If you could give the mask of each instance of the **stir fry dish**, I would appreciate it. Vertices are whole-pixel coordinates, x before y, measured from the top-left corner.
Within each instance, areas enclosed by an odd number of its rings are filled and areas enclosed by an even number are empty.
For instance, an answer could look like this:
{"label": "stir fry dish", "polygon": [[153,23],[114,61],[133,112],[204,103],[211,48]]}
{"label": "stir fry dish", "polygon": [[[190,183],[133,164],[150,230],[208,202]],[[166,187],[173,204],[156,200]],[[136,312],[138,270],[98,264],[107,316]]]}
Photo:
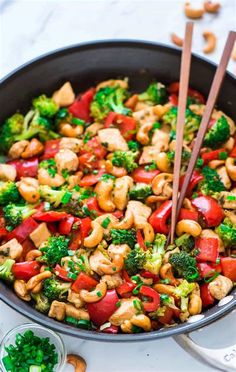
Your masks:
{"label": "stir fry dish", "polygon": [[[159,82],[152,82],[144,92],[130,94],[128,79],[105,81],[76,96],[71,85],[68,81],[49,97],[43,94],[33,99],[30,110],[26,113],[16,112],[3,123],[1,128],[0,141],[3,154],[0,166],[0,203],[1,209],[0,242],[0,278],[8,283],[21,299],[28,302],[36,309],[54,319],[79,328],[114,334],[147,332],[184,322],[221,300],[233,289],[236,278],[236,127],[232,119],[216,108],[213,112],[208,130],[178,218],[174,245],[166,245],[172,205],[173,168],[176,146],[176,127],[179,84],[175,83],[166,86]],[[189,89],[186,113],[180,185],[182,185],[194,142],[205,107],[205,99],[197,90]]]}

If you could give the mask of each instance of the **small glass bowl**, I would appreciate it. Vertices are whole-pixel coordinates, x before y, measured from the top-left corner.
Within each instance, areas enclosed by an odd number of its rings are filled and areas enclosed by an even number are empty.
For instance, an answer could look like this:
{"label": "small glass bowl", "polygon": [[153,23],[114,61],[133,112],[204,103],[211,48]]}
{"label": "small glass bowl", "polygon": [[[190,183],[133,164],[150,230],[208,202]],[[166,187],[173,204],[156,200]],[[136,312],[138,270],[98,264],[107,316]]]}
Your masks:
{"label": "small glass bowl", "polygon": [[5,335],[0,344],[0,371],[7,372],[3,364],[2,360],[7,354],[5,350],[5,346],[7,346],[11,344],[15,345],[16,334],[21,334],[30,329],[35,335],[39,337],[44,338],[48,337],[50,339],[50,343],[54,344],[58,355],[58,364],[54,367],[56,372],[60,372],[65,364],[66,357],[66,353],[65,346],[61,338],[58,334],[51,330],[37,324],[31,323],[26,323],[15,328],[11,330]]}

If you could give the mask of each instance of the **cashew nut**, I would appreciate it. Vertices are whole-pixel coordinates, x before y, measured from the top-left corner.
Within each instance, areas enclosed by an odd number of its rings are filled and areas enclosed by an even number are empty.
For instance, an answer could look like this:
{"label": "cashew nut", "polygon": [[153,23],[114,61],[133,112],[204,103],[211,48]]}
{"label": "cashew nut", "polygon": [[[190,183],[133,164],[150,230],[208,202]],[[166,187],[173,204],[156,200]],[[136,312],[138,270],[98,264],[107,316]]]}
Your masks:
{"label": "cashew nut", "polygon": [[155,195],[162,197],[161,201],[162,200],[166,200],[170,198],[172,194],[172,188],[170,184],[173,182],[173,174],[167,173],[161,173],[154,177],[154,178],[152,181],[152,189]]}
{"label": "cashew nut", "polygon": [[168,279],[171,285],[178,285],[178,282],[180,282],[176,279],[175,278],[172,271],[172,265],[169,263],[167,263],[162,266],[161,265],[160,272],[160,277],[163,279]]}
{"label": "cashew nut", "polygon": [[202,301],[200,295],[193,292],[190,295],[189,299],[188,310],[189,314],[193,316],[194,315],[200,314],[202,310]]}
{"label": "cashew nut", "polygon": [[127,209],[126,210],[125,215],[123,219],[120,221],[114,224],[113,223],[113,228],[118,229],[127,229],[131,228],[134,222],[134,216],[131,210]]}
{"label": "cashew nut", "polygon": [[138,314],[140,315],[135,315],[131,318],[130,322],[134,325],[139,327],[143,329],[143,330],[147,332],[151,330],[151,321],[149,317],[143,314]]}
{"label": "cashew nut", "polygon": [[146,145],[150,142],[149,133],[153,126],[153,123],[151,122],[146,122],[140,127],[137,133],[136,137],[138,141],[139,142],[143,145]]}
{"label": "cashew nut", "polygon": [[220,166],[225,164],[225,160],[213,160],[208,163],[208,167],[212,168],[210,169],[215,169],[219,167]]}
{"label": "cashew nut", "polygon": [[82,134],[84,129],[83,126],[79,125],[74,126],[68,123],[61,123],[60,126],[59,130],[60,134],[61,134],[66,137],[70,137],[74,138],[78,137]]}
{"label": "cashew nut", "polygon": [[26,287],[27,291],[30,291],[40,283],[44,280],[50,277],[51,277],[52,273],[49,271],[44,271],[41,273],[36,275],[29,279],[27,283],[26,282]]}
{"label": "cashew nut", "polygon": [[15,181],[17,173],[15,167],[11,165],[7,164],[0,164],[0,180],[5,181]]}
{"label": "cashew nut", "polygon": [[37,258],[41,256],[42,256],[42,252],[36,249],[34,249],[30,251],[26,254],[25,259],[27,261],[33,261]]}
{"label": "cashew nut", "polygon": [[84,246],[87,248],[92,248],[99,244],[101,241],[103,237],[103,229],[101,225],[98,222],[94,221],[91,223],[92,233],[84,239]]}
{"label": "cashew nut", "polygon": [[228,174],[227,170],[225,166],[222,166],[220,167],[216,170],[220,178],[220,179],[224,185],[226,189],[230,189],[231,187],[231,181]]}
{"label": "cashew nut", "polygon": [[123,210],[126,208],[128,201],[128,193],[131,188],[132,188],[133,184],[133,179],[129,176],[124,176],[117,179],[116,179],[112,195],[113,195],[113,201],[115,205],[119,210]]}
{"label": "cashew nut", "polygon": [[114,254],[112,258],[112,262],[110,261],[109,263],[104,261],[103,263],[100,263],[99,268],[99,270],[103,272],[105,274],[112,275],[122,270],[124,265],[124,259],[122,254]]}
{"label": "cashew nut", "polygon": [[134,94],[130,97],[129,97],[125,103],[125,106],[133,110],[135,107],[138,101],[138,94]]}
{"label": "cashew nut", "polygon": [[185,13],[186,17],[190,18],[191,19],[198,19],[203,17],[205,11],[203,7],[195,8],[193,8],[189,2],[186,2],[185,5]]}
{"label": "cashew nut", "polygon": [[230,137],[222,146],[225,150],[230,151],[233,149],[235,143],[235,139],[232,137]]}
{"label": "cashew nut", "polygon": [[97,302],[103,298],[106,294],[107,288],[107,286],[105,282],[101,282],[97,284],[96,288],[92,291],[88,292],[90,291],[83,289],[80,292],[80,297],[84,302],[88,303],[92,303]]}
{"label": "cashew nut", "polygon": [[21,195],[26,201],[30,203],[34,203],[38,201],[40,199],[39,186],[38,180],[34,178],[28,177],[22,177],[20,181],[17,184],[18,190]]}
{"label": "cashew nut", "polygon": [[208,1],[204,1],[204,8],[206,12],[211,13],[217,13],[219,10],[221,6],[221,4],[217,2],[213,3],[212,1],[206,0]]}
{"label": "cashew nut", "polygon": [[167,174],[170,170],[170,163],[168,158],[167,153],[163,152],[161,152],[157,155],[156,160],[156,164],[158,168],[161,172],[167,172]]}
{"label": "cashew nut", "polygon": [[11,147],[8,154],[11,159],[16,159],[21,157],[21,155],[24,151],[27,146],[28,146],[29,142],[28,140],[20,140],[22,141],[15,142]]}
{"label": "cashew nut", "polygon": [[23,152],[21,153],[21,157],[25,159],[28,158],[38,155],[39,155],[43,152],[44,148],[43,144],[38,140],[35,138],[33,138],[27,145]]}
{"label": "cashew nut", "polygon": [[13,285],[15,293],[16,293],[18,297],[25,301],[30,301],[31,299],[30,295],[28,293],[26,286],[26,282],[22,280],[15,280]]}
{"label": "cashew nut", "polygon": [[57,174],[53,177],[50,176],[46,169],[42,168],[41,167],[38,171],[38,180],[40,185],[47,185],[51,187],[58,187],[62,186],[65,182],[65,180],[62,176],[62,175]]}
{"label": "cashew nut", "polygon": [[73,91],[73,89],[70,82],[65,82],[61,87],[61,88],[53,93],[52,98],[56,104],[60,107],[67,106],[71,105],[74,101],[75,99],[75,95]]}
{"label": "cashew nut", "polygon": [[127,170],[125,168],[121,167],[117,167],[113,165],[111,160],[109,159],[105,161],[105,168],[108,173],[118,178],[118,177],[122,177],[127,175]]}
{"label": "cashew nut", "polygon": [[133,326],[130,320],[126,320],[120,325],[122,326],[120,326],[123,333],[129,333],[129,334],[133,333],[133,329],[132,331]]}
{"label": "cashew nut", "polygon": [[211,53],[215,50],[217,41],[217,39],[214,33],[210,31],[204,31],[203,34],[203,36],[206,42],[205,46],[203,50],[204,53],[206,54]]}
{"label": "cashew nut", "polygon": [[67,357],[67,363],[72,364],[75,372],[85,372],[86,370],[87,365],[85,361],[81,356],[73,354],[68,354]]}
{"label": "cashew nut", "polygon": [[187,233],[193,236],[194,237],[196,237],[200,235],[202,230],[201,226],[195,221],[186,219],[182,219],[184,220],[179,221],[176,226],[176,234],[179,236],[183,235],[181,234]]}
{"label": "cashew nut", "polygon": [[96,86],[96,91],[100,90],[102,88],[107,87],[111,87],[111,88],[119,86],[120,87],[126,89],[128,89],[128,81],[126,79],[122,80],[116,79],[109,79],[111,80],[107,80],[100,83]]}
{"label": "cashew nut", "polygon": [[85,131],[85,136],[88,132],[90,137],[90,138],[96,136],[99,130],[103,128],[103,124],[95,122],[95,123],[92,124],[87,127]]}
{"label": "cashew nut", "polygon": [[155,236],[153,228],[147,221],[143,226],[144,241],[147,242],[148,242],[152,243],[154,239]]}
{"label": "cashew nut", "polygon": [[227,172],[230,178],[234,181],[236,181],[236,170],[235,159],[231,157],[228,157],[226,160],[225,164]]}
{"label": "cashew nut", "polygon": [[184,46],[183,45],[183,38],[180,38],[177,34],[173,33],[171,35],[171,41],[176,45],[180,47]]}
{"label": "cashew nut", "polygon": [[154,285],[153,288],[154,289],[159,293],[164,294],[172,295],[174,293],[175,287],[170,285],[158,283]]}
{"label": "cashew nut", "polygon": [[113,188],[113,180],[111,179],[106,180],[108,181],[99,181],[96,186],[95,189],[95,191],[97,195],[97,200],[100,208],[105,211],[108,212],[113,212],[115,209],[115,205],[111,199],[111,195]]}
{"label": "cashew nut", "polygon": [[101,281],[106,283],[108,289],[113,289],[117,287],[123,283],[123,281],[119,273],[117,273],[113,275],[109,275],[107,274],[102,276]]}

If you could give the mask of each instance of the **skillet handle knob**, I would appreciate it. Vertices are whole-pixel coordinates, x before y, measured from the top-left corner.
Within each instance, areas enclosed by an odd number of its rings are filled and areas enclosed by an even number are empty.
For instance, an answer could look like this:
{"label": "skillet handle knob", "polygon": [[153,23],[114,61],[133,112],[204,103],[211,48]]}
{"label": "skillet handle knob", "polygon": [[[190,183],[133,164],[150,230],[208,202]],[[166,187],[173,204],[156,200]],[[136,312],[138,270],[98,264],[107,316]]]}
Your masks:
{"label": "skillet handle knob", "polygon": [[195,358],[201,362],[209,365],[215,369],[223,371],[236,371],[236,344],[225,348],[217,349],[211,349],[200,346],[191,338],[189,334],[178,335],[173,337],[176,342],[187,352],[189,353]]}

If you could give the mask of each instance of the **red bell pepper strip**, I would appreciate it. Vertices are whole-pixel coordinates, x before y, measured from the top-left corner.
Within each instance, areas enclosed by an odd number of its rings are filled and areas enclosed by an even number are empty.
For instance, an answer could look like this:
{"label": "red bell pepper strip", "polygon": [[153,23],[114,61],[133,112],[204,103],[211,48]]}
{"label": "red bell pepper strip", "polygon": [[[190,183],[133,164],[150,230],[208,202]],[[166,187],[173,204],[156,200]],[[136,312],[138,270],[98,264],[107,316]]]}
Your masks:
{"label": "red bell pepper strip", "polygon": [[105,296],[99,301],[94,303],[88,303],[87,306],[91,321],[95,324],[99,326],[106,322],[110,317],[117,309],[117,304],[119,300],[119,299],[115,290],[111,290],[107,290],[107,292]]}
{"label": "red bell pepper strip", "polygon": [[164,314],[164,315],[158,317],[158,321],[162,324],[171,324],[173,320],[173,317],[174,313],[172,309],[173,308],[167,307],[166,308]]}
{"label": "red bell pepper strip", "polygon": [[130,277],[129,276],[129,275],[126,270],[122,270],[122,277],[125,281],[129,283],[133,283]]}
{"label": "red bell pepper strip", "polygon": [[230,257],[222,257],[221,260],[222,271],[223,275],[227,277],[233,281],[234,282],[236,282],[236,258]]}
{"label": "red bell pepper strip", "polygon": [[84,239],[84,238],[88,236],[91,229],[91,224],[92,220],[88,217],[81,219],[79,219],[75,222],[79,223],[78,229],[73,231],[71,240],[69,246],[70,250],[75,250],[79,248],[82,243]]}
{"label": "red bell pepper strip", "polygon": [[93,289],[97,286],[98,282],[98,281],[93,278],[82,272],[78,275],[78,276],[76,280],[73,284],[71,288],[71,289],[77,293],[81,292],[79,291],[83,289],[84,289],[89,291]]}
{"label": "red bell pepper strip", "polygon": [[83,151],[85,152],[92,152],[96,157],[96,158],[100,160],[105,158],[107,151],[105,147],[100,143],[100,141],[98,137],[94,137],[88,141],[84,147],[84,151],[83,149],[81,152],[82,155]]}
{"label": "red bell pepper strip", "polygon": [[82,243],[81,232],[79,228],[77,230],[73,230],[71,239],[69,245],[69,249],[72,250],[76,250],[80,247]]}
{"label": "red bell pepper strip", "polygon": [[178,97],[177,95],[173,93],[173,95],[172,93],[169,97],[169,100],[170,104],[177,107],[178,105]]}
{"label": "red bell pepper strip", "polygon": [[38,221],[47,222],[57,222],[62,220],[68,217],[68,215],[66,212],[48,211],[44,212],[38,211],[33,216],[34,219]]}
{"label": "red bell pepper strip", "polygon": [[[203,104],[205,103],[205,99],[203,95],[195,89],[189,88],[188,91],[188,96],[195,99],[198,103],[202,103]],[[171,93],[178,93],[179,91],[179,82],[174,82],[169,85],[168,90]]]}
{"label": "red bell pepper strip", "polygon": [[231,157],[236,158],[236,146],[234,146],[234,147],[231,151],[229,155],[229,157]]}
{"label": "red bell pepper strip", "polygon": [[122,135],[127,141],[132,140],[135,134],[136,126],[136,122],[134,118],[120,114],[115,113],[115,116],[113,112],[111,114],[110,112],[105,122],[104,127],[107,128],[113,125],[115,125],[120,131]]}
{"label": "red bell pepper strip", "polygon": [[68,109],[70,113],[74,116],[83,120],[87,123],[91,121],[90,116],[90,105],[93,99],[95,93],[95,89],[91,88],[81,95],[70,105]]}
{"label": "red bell pepper strip", "polygon": [[41,160],[46,160],[52,158],[59,152],[60,144],[61,139],[59,138],[60,139],[49,140],[45,142],[44,147],[44,152],[40,159]]}
{"label": "red bell pepper strip", "polygon": [[[189,183],[186,194],[189,196],[192,192],[195,187],[200,181],[204,179],[203,175],[199,174],[200,173],[196,170],[194,170]],[[185,176],[186,175],[184,175],[180,177],[180,183],[179,181],[180,190],[182,187],[184,182]]]}
{"label": "red bell pepper strip", "polygon": [[211,262],[216,263],[219,253],[219,240],[215,238],[199,238],[196,241],[196,246],[195,244],[196,249],[200,252],[196,255],[197,262]]}
{"label": "red bell pepper strip", "polygon": [[7,162],[8,164],[12,165],[16,169],[17,175],[17,179],[19,179],[22,177],[35,177],[37,176],[38,168],[38,158],[30,158],[32,159],[25,160],[19,159]]}
{"label": "red bell pepper strip", "polygon": [[59,223],[59,233],[63,235],[69,235],[72,229],[73,225],[75,221],[75,217],[74,216],[70,216],[68,215],[66,219],[61,220]]}
{"label": "red bell pepper strip", "polygon": [[198,212],[196,211],[190,210],[183,208],[181,208],[178,218],[178,221],[185,219],[192,220],[197,222],[198,220]]}
{"label": "red bell pepper strip", "polygon": [[106,173],[104,169],[100,169],[97,174],[89,174],[84,176],[79,182],[79,186],[84,187],[89,187],[95,185],[100,179],[103,174]]}
{"label": "red bell pepper strip", "polygon": [[147,171],[143,168],[145,167],[139,167],[133,171],[132,175],[134,182],[147,183],[151,183],[151,182],[155,176],[159,174],[160,172],[159,170],[155,170]]}
{"label": "red bell pepper strip", "polygon": [[197,264],[197,267],[201,278],[205,279],[210,278],[216,274],[216,272],[220,272],[221,270],[220,265],[217,265],[217,267],[212,266],[214,265],[208,265],[210,264],[203,262],[201,262]]}
{"label": "red bell pepper strip", "polygon": [[106,328],[101,331],[104,333],[113,334],[117,334],[119,329],[119,327],[117,326],[111,325],[111,326]]}
{"label": "red bell pepper strip", "polygon": [[136,235],[137,242],[139,245],[143,250],[146,250],[147,248],[145,244],[144,238],[143,238],[141,230],[137,230]]}
{"label": "red bell pepper strip", "polygon": [[150,287],[146,286],[143,285],[140,289],[140,295],[151,298],[152,301],[150,302],[143,302],[143,307],[146,312],[151,312],[157,310],[160,306],[160,295],[155,290]]}
{"label": "red bell pepper strip", "polygon": [[0,239],[2,239],[8,234],[8,230],[4,227],[0,227]]}
{"label": "red bell pepper strip", "polygon": [[215,300],[214,299],[211,294],[209,290],[209,284],[205,283],[200,286],[200,295],[202,300],[202,304],[204,308],[209,306],[213,304]]}
{"label": "red bell pepper strip", "polygon": [[13,264],[12,268],[12,272],[15,278],[16,279],[28,281],[30,278],[40,273],[40,264],[36,261],[28,261],[24,262],[21,262]]}
{"label": "red bell pepper strip", "polygon": [[105,213],[100,209],[98,204],[97,199],[96,197],[90,197],[86,202],[86,204],[87,208],[91,211],[95,211],[97,214],[99,216]]}
{"label": "red bell pepper strip", "polygon": [[149,271],[142,270],[141,269],[140,276],[145,278],[149,278],[153,279],[153,283],[157,283],[159,281],[159,277],[157,275],[150,272]]}
{"label": "red bell pepper strip", "polygon": [[8,241],[14,238],[16,238],[17,239],[19,243],[21,243],[38,227],[38,223],[31,217],[28,218],[23,221],[23,222],[7,235],[7,237],[6,237]]}
{"label": "red bell pepper strip", "polygon": [[73,282],[73,279],[69,278],[68,276],[68,272],[58,264],[57,264],[55,268],[55,272],[56,276],[57,276],[63,280],[67,282]]}
{"label": "red bell pepper strip", "polygon": [[169,228],[168,224],[167,226],[167,221],[170,216],[171,212],[172,205],[172,201],[168,201],[170,200],[166,201],[157,209],[157,210],[153,212],[149,218],[149,222],[152,226],[155,232],[157,233],[168,234]]}
{"label": "red bell pepper strip", "polygon": [[203,153],[201,156],[204,161],[204,164],[206,164],[210,161],[214,160],[218,160],[220,155],[220,153],[224,152],[225,154],[225,149],[221,148],[222,149],[219,149],[208,152]]}
{"label": "red bell pepper strip", "polygon": [[136,286],[136,284],[134,283],[126,282],[124,283],[123,283],[116,288],[117,292],[121,297],[126,298],[130,297],[132,296],[132,292],[133,290]]}
{"label": "red bell pepper strip", "polygon": [[192,200],[192,205],[197,208],[197,209],[204,219],[205,224],[206,223],[207,227],[215,227],[219,225],[223,219],[224,218],[224,214],[223,210],[216,200],[209,196],[201,196]]}

